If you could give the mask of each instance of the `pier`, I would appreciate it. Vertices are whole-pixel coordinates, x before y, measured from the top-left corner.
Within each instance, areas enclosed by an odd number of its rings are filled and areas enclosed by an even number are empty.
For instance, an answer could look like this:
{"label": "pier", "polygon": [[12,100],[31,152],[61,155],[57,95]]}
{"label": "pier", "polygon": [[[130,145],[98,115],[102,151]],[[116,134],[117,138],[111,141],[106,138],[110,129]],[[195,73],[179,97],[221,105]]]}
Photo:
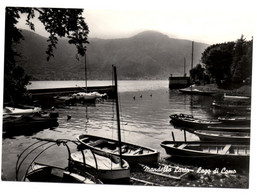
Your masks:
{"label": "pier", "polygon": [[169,88],[172,89],[178,89],[185,88],[190,86],[190,77],[182,76],[180,77],[176,76],[172,76],[172,73],[171,76],[169,78]]}

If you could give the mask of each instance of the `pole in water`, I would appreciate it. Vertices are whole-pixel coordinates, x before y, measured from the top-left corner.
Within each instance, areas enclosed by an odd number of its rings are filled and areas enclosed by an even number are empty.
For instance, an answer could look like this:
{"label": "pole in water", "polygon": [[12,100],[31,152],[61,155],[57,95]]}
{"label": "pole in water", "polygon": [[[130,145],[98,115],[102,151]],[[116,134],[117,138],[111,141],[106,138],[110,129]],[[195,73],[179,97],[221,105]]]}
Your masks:
{"label": "pole in water", "polygon": [[175,144],[175,137],[173,131],[171,132],[172,134],[173,141]]}

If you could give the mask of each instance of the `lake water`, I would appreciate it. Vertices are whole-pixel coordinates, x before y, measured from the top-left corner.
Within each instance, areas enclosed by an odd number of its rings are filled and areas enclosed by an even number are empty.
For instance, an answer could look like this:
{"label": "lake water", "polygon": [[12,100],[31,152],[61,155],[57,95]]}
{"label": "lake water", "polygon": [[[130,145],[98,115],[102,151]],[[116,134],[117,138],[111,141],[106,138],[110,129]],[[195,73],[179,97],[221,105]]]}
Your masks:
{"label": "lake water", "polygon": [[[165,140],[172,140],[171,132],[174,132],[176,140],[184,140],[184,132],[173,127],[170,123],[169,115],[177,113],[181,113],[192,114],[197,117],[208,118],[212,118],[214,114],[211,107],[212,98],[207,96],[195,96],[185,95],[176,90],[169,90],[168,85],[168,81],[160,80],[156,81],[118,81],[118,86],[120,105],[120,109],[122,136],[122,140],[133,143],[146,146],[157,149],[161,154],[161,158],[167,157],[165,151],[160,147],[160,143]],[[58,108],[59,116],[58,120],[59,126],[54,129],[46,129],[36,132],[32,135],[22,135],[3,138],[2,145],[2,170],[7,179],[11,181],[15,179],[15,164],[17,159],[17,155],[21,153],[25,148],[36,141],[33,137],[50,138],[56,138],[54,139],[65,138],[75,140],[78,135],[86,133],[113,138],[117,138],[116,123],[115,105],[112,100],[106,100],[93,106],[86,107],[82,105],[72,106],[65,108]],[[84,81],[38,81],[33,83],[27,88],[41,88],[62,87],[85,86]],[[47,152],[45,159],[53,164],[67,162],[67,157],[65,148],[58,147]],[[87,85],[111,85],[112,81],[89,81]],[[198,136],[188,133],[186,135],[187,140],[198,140]],[[71,119],[67,121],[67,115],[71,115]]]}

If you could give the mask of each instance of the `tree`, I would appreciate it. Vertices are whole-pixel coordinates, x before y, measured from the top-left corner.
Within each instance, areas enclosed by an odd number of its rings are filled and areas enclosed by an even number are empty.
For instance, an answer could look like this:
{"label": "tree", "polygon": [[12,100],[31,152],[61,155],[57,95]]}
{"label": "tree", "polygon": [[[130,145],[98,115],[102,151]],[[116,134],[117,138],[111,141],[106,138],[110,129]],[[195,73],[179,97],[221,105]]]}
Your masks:
{"label": "tree", "polygon": [[229,43],[216,44],[209,47],[203,52],[202,57],[201,59],[205,66],[207,72],[216,82],[219,86],[221,84],[223,80],[230,80],[231,78],[231,66],[233,58],[233,52],[234,42],[227,42]]}
{"label": "tree", "polygon": [[203,81],[205,77],[205,72],[204,74],[205,69],[200,65],[202,64],[197,64],[194,68],[190,70],[190,76],[192,80],[196,82],[196,81],[198,82]]}
{"label": "tree", "polygon": [[69,43],[75,45],[77,49],[78,55],[84,56],[86,51],[87,37],[89,32],[88,27],[84,20],[82,16],[83,9],[68,9],[46,8],[26,8],[6,7],[5,44],[4,71],[4,103],[11,102],[18,103],[24,100],[24,96],[26,92],[26,86],[29,82],[30,77],[24,72],[23,68],[18,65],[15,60],[15,57],[20,56],[15,50],[15,45],[19,43],[22,38],[23,40],[22,31],[18,29],[15,25],[17,24],[21,14],[26,14],[26,23],[30,28],[31,30],[35,30],[35,26],[30,20],[35,17],[37,11],[38,15],[38,19],[45,26],[45,30],[49,33],[49,37],[47,41],[49,42],[46,52],[47,56],[46,60],[50,60],[51,57],[54,57],[54,49],[58,43],[58,37],[66,37],[69,39]]}
{"label": "tree", "polygon": [[233,82],[238,83],[242,83],[243,79],[244,80],[251,75],[252,71],[252,40],[248,42],[249,41],[246,41],[243,35],[242,35],[240,39],[237,40],[233,49],[233,61],[231,67]]}
{"label": "tree", "polygon": [[253,40],[247,42],[242,34],[242,37],[235,42],[231,42],[212,45],[205,50],[202,55],[202,61],[205,65],[205,67],[210,76],[216,80],[217,85],[222,85],[227,84],[228,87],[239,86],[243,84],[243,81],[251,77],[252,69],[252,48]]}

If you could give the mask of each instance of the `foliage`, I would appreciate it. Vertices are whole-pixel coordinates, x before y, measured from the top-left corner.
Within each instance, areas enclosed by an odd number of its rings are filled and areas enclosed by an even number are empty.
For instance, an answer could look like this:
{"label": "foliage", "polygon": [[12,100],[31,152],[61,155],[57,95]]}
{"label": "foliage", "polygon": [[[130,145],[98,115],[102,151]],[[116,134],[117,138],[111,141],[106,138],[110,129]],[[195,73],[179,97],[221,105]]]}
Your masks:
{"label": "foliage", "polygon": [[202,64],[197,64],[194,68],[190,70],[190,75],[191,79],[195,82],[199,82],[204,80],[205,78],[205,69],[200,65]]}
{"label": "foliage", "polygon": [[232,81],[236,83],[238,83],[243,80],[251,76],[252,70],[252,48],[253,40],[249,41],[246,41],[244,37],[242,35],[241,38],[236,41],[233,51],[233,57],[234,55],[232,66],[231,64],[232,68],[231,70],[232,72]]}
{"label": "foliage", "polygon": [[203,52],[202,57],[202,62],[205,66],[207,72],[211,77],[211,78],[215,80],[218,85],[221,85],[225,83],[231,85],[238,84],[242,84],[244,80],[250,77],[252,69],[251,70],[252,64],[252,41],[246,41],[243,36],[235,42],[231,42],[216,44],[210,46]]}
{"label": "foliage", "polygon": [[25,14],[27,16],[26,20],[26,24],[30,27],[31,30],[35,30],[34,24],[30,21],[35,17],[37,11],[38,15],[38,20],[43,23],[46,31],[50,34],[47,42],[49,42],[47,49],[46,47],[47,60],[54,56],[53,52],[58,42],[58,37],[65,37],[65,36],[69,39],[69,43],[75,45],[77,49],[78,55],[82,56],[86,53],[87,35],[89,31],[88,27],[84,20],[82,16],[83,9],[67,9],[45,8],[25,8],[7,7],[6,10],[5,42],[4,76],[4,102],[13,102],[17,103],[24,99],[24,95],[26,91],[26,87],[24,87],[28,84],[30,76],[26,75],[22,67],[19,66],[14,58],[20,55],[15,51],[15,45],[19,43],[22,38],[23,40],[22,31],[18,29],[15,25],[17,24],[21,14]]}

